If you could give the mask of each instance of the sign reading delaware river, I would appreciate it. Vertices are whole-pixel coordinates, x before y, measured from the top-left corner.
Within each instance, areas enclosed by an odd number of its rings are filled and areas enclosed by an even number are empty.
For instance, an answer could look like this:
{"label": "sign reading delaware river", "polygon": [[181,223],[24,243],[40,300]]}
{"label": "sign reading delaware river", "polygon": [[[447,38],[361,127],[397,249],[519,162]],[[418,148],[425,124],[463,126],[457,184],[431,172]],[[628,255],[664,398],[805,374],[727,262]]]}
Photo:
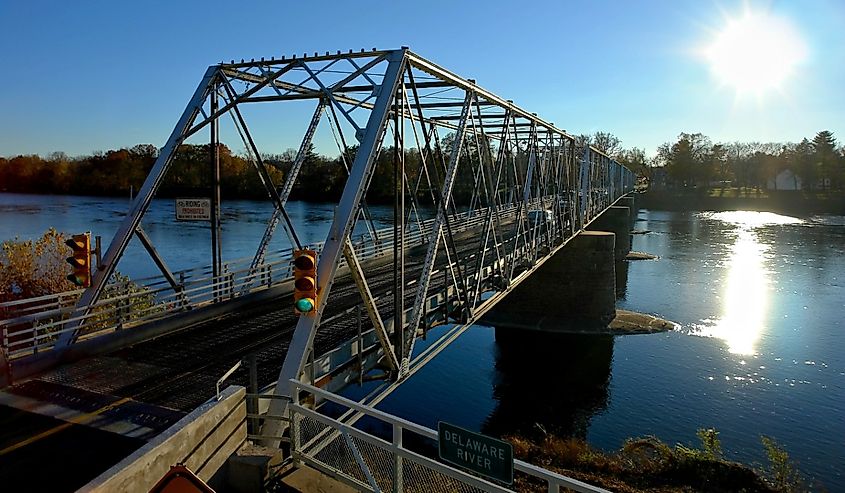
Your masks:
{"label": "sign reading delaware river", "polygon": [[513,449],[510,443],[495,439],[448,424],[441,421],[438,425],[439,457],[447,462],[508,484],[513,483]]}

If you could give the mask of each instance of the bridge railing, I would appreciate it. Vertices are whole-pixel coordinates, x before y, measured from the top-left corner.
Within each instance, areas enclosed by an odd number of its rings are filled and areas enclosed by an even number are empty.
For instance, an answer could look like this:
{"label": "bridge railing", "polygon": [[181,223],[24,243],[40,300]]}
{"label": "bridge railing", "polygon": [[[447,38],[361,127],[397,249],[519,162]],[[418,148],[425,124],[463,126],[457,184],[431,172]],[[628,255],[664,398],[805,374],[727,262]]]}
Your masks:
{"label": "bridge railing", "polygon": [[[361,491],[393,491],[511,492],[510,486],[493,482],[436,460],[437,435],[436,431],[307,384],[291,380],[293,401],[288,407],[291,426],[290,444],[293,459],[330,475]],[[605,490],[519,460],[514,460],[515,479],[519,485],[545,485],[549,492],[559,493],[563,488],[585,493],[608,492]],[[312,410],[307,403],[321,401],[323,412]]]}
{"label": "bridge railing", "polygon": [[[163,276],[154,276],[133,281],[123,280],[110,284],[99,301],[93,305],[88,313],[76,309],[75,304],[83,290],[76,290],[34,298],[0,303],[0,342],[12,359],[50,350],[61,333],[79,328],[80,340],[134,327],[178,313],[203,307],[263,290],[280,286],[291,279],[291,249],[282,249],[269,255],[255,268],[251,267],[252,256],[224,262],[222,273],[216,278],[212,275],[210,265],[176,272],[179,288],[175,291]],[[369,260],[392,252],[392,227],[377,231],[377,237],[390,239],[376,242],[370,234],[364,234],[354,245],[359,260]],[[457,232],[479,227],[486,219],[486,208],[455,214],[452,218]],[[425,243],[430,235],[433,219],[409,224],[405,240],[406,246],[413,247]],[[510,206],[503,209],[499,214],[512,215],[518,206]],[[309,245],[319,251],[323,243]]]}
{"label": "bridge railing", "polygon": [[[258,267],[251,267],[251,256],[224,262],[222,273],[215,278],[212,274],[210,265],[176,272],[179,290],[174,290],[163,276],[154,276],[133,281],[123,280],[110,284],[99,301],[87,313],[76,309],[75,304],[82,290],[71,291],[29,299],[0,303],[0,342],[10,358],[18,358],[51,349],[60,334],[78,328],[81,340],[134,327],[178,313],[203,307],[282,285],[291,279],[291,249],[284,249],[270,253]],[[384,228],[376,232],[377,237],[390,239],[377,241],[367,232],[354,245],[358,259],[366,261],[392,252],[392,228]],[[453,232],[460,232],[482,226],[487,219],[487,208],[452,214]],[[430,237],[433,219],[418,222],[409,222],[405,240],[406,247],[414,247],[425,243]],[[614,201],[618,197],[590,193],[588,218]],[[549,196],[532,200],[527,207],[523,205],[523,215],[530,209],[550,207],[556,197]],[[497,213],[500,218],[513,217],[519,205],[502,207]],[[318,251],[322,249],[322,242],[310,246]],[[570,225],[573,233],[581,225]],[[556,232],[564,225],[553,224]]]}

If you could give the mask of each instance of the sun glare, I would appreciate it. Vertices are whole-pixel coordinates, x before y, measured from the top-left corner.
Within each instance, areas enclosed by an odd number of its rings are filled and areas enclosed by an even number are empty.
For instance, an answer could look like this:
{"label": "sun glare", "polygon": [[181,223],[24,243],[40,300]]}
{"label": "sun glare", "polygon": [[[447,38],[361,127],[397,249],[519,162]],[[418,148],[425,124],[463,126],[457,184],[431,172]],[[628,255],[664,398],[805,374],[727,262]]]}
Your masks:
{"label": "sun glare", "polygon": [[787,20],[762,13],[747,11],[740,17],[729,19],[706,49],[704,54],[710,65],[711,71],[722,84],[731,86],[740,94],[747,93],[759,95],[774,89],[779,91],[787,79],[793,74],[805,55],[805,48],[800,36]]}
{"label": "sun glare", "polygon": [[760,239],[756,229],[764,226],[802,224],[802,219],[765,212],[741,211],[728,211],[711,214],[710,218],[735,226],[736,240],[731,248],[731,253],[725,265],[727,274],[722,284],[722,313],[716,321],[706,320],[707,324],[695,327],[692,334],[708,337],[717,337],[725,340],[731,353],[743,355],[755,355],[757,342],[766,329],[769,303],[770,275],[766,258],[770,245]]}

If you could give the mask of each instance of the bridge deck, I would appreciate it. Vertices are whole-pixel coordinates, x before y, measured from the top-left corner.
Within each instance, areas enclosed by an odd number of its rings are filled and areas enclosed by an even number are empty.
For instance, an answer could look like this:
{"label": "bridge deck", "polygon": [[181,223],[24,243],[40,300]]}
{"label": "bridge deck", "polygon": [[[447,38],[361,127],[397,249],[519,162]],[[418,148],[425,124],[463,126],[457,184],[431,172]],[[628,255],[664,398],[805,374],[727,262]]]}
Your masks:
{"label": "bridge deck", "polygon": [[[285,296],[275,301],[197,324],[170,334],[101,356],[92,357],[54,369],[34,379],[92,392],[113,395],[168,408],[188,412],[214,395],[216,382],[229,368],[249,354],[255,353],[259,372],[258,383],[263,385],[275,382],[293,332],[297,318]],[[331,318],[361,303],[361,297],[348,274],[337,279],[324,319],[329,321],[320,327],[315,340],[315,354],[323,354],[355,336],[358,328],[350,317]],[[367,280],[373,294],[379,297],[379,305],[387,307],[386,314],[392,310],[392,296],[386,296],[392,289],[393,263],[389,262],[366,269]],[[406,257],[406,281],[415,282],[421,271],[425,248],[410,249]],[[479,249],[481,238],[469,234],[458,248],[466,256]],[[227,382],[243,385],[248,384],[248,369],[242,366]],[[432,292],[443,288],[443,276],[433,276],[431,283]],[[413,299],[414,291],[408,288],[405,293],[406,303]],[[363,322],[365,330],[371,327],[366,317]],[[17,392],[14,386],[9,392]]]}
{"label": "bridge deck", "polygon": [[[104,442],[99,446],[113,451],[118,460],[214,395],[216,382],[226,371],[249,354],[256,355],[259,385],[275,382],[297,320],[288,299],[284,297],[190,326],[160,337],[106,354],[66,364],[0,392],[0,407],[6,420],[0,438],[0,449],[19,447],[9,452],[21,462],[36,461],[43,442],[64,429],[42,436],[44,426],[31,426],[29,422],[46,420],[57,424],[51,430],[68,422],[82,423],[74,426],[101,434],[106,431],[117,435],[113,443]],[[358,325],[349,317],[333,317],[360,303],[361,297],[349,274],[337,278],[324,320],[315,340],[316,353],[321,354],[356,336]],[[365,266],[368,283],[384,314],[392,311],[393,262]],[[406,253],[406,281],[413,286],[419,276],[425,254],[425,247],[416,247]],[[458,244],[460,256],[470,257],[480,249],[481,237],[468,233]],[[248,385],[248,369],[243,366],[226,382]],[[444,276],[433,276],[431,283],[432,292],[443,288]],[[406,289],[405,304],[412,302],[415,291]],[[91,471],[91,478],[103,469],[101,464]],[[364,329],[371,327],[365,315],[363,322]],[[1,482],[7,473],[0,475]]]}

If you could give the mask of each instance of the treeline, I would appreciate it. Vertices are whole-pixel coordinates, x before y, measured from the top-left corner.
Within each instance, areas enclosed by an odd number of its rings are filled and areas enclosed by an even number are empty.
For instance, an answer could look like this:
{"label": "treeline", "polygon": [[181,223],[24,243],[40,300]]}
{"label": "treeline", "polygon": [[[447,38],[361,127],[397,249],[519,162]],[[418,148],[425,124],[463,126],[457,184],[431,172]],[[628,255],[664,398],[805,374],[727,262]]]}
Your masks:
{"label": "treeline", "polygon": [[787,169],[800,179],[800,188],[806,190],[835,190],[840,191],[845,189],[845,148],[839,147],[833,133],[825,130],[817,133],[812,140],[806,138],[797,143],[765,143],[751,142],[713,143],[709,137],[700,133],[681,133],[676,142],[668,142],[661,145],[651,163],[650,172],[662,169],[665,173],[665,185],[671,187],[700,187],[733,185],[738,187],[769,188],[770,182],[776,186],[775,177]]}
{"label": "treeline", "polygon": [[[704,187],[716,184],[762,188],[781,171],[788,169],[801,178],[803,189],[843,190],[845,186],[845,149],[839,147],[831,131],[821,131],[811,140],[805,139],[798,143],[713,143],[710,138],[700,133],[681,133],[676,141],[659,146],[656,156],[648,157],[642,148],[624,149],[618,137],[606,132],[577,136],[577,148],[590,144],[618,160],[640,175],[662,174],[667,187]],[[8,158],[0,157],[0,191],[30,193],[124,196],[140,188],[158,156],[159,150],[149,143],[72,158],[58,151],[45,157],[35,155],[24,155]],[[328,157],[315,153],[312,147],[307,153],[289,199],[296,200],[337,202],[358,147],[348,149],[345,156]],[[159,197],[208,195],[212,178],[209,163],[209,145],[185,145],[180,146],[158,192]],[[227,146],[220,144],[221,190],[224,198],[266,199],[268,195],[250,159],[232,152]],[[428,165],[429,174],[423,173],[421,156],[417,149],[404,149],[406,193],[414,190],[421,201],[430,202],[441,190],[443,162],[448,161],[453,135],[446,135],[431,157],[436,166]],[[395,157],[393,147],[384,147],[379,154],[367,195],[369,203],[390,203],[393,199],[396,187],[393,165]],[[464,162],[471,161],[471,166],[460,166],[453,197],[459,202],[469,201],[476,183],[472,175],[479,154],[494,153],[492,144],[470,139],[464,144]],[[262,156],[273,184],[279,186],[292,167],[297,152],[291,149],[281,153]],[[518,170],[524,180],[527,159],[526,150],[520,149],[515,157]],[[511,177],[505,176],[501,184],[503,190],[513,186]]]}
{"label": "treeline", "polygon": [[[652,165],[652,160],[647,157],[644,149],[635,147],[628,149],[624,148],[620,139],[609,132],[598,131],[592,134],[582,134],[575,137],[576,149],[580,150],[589,145],[603,152],[628,168],[635,174],[640,176],[647,175],[649,167]],[[580,156],[580,151],[576,151],[578,156]]]}
{"label": "treeline", "polygon": [[[21,155],[10,158],[0,157],[0,191],[26,193],[125,196],[140,188],[158,156],[159,150],[149,143],[72,158],[61,152],[56,152],[44,157],[36,155]],[[345,155],[329,157],[314,153],[313,145],[306,155],[290,196],[290,200],[322,201],[337,202],[346,183],[347,169],[351,165],[357,151],[357,145],[348,149]],[[158,197],[205,196],[210,188],[209,145],[185,145],[180,146],[158,192]],[[429,162],[428,174],[424,173],[420,153],[417,149],[404,149],[405,194],[414,192],[422,203],[431,203],[441,193],[444,163],[448,161],[454,135],[449,133],[435,148]],[[227,146],[220,144],[221,192],[224,198],[266,199],[268,195],[252,163],[247,157],[233,153]],[[488,160],[495,156],[493,145],[480,138],[465,140],[462,162],[471,164],[460,166],[453,193],[455,200],[461,203],[469,201],[476,185],[473,173],[480,155],[486,155]],[[395,194],[394,149],[388,145],[380,151],[367,194],[369,203],[391,203]],[[608,133],[598,132],[577,137],[577,148],[589,143],[615,157],[641,174],[648,164],[642,149],[622,150],[619,139]],[[280,185],[294,163],[297,151],[289,149],[281,154],[267,154],[262,156],[274,185]],[[516,151],[515,159],[520,181],[524,179],[528,160],[527,151],[521,148]],[[513,177],[505,173],[500,183],[502,190],[514,186]]]}
{"label": "treeline", "polygon": [[[132,189],[137,193],[158,156],[158,149],[148,143],[129,148],[95,153],[89,156],[70,158],[63,153],[53,153],[45,158],[37,155],[23,155],[10,158],[0,158],[0,191],[25,193],[127,196]],[[344,156],[328,157],[315,153],[312,146],[306,155],[289,199],[323,202],[335,202],[340,198],[358,146],[350,147]],[[208,194],[211,182],[210,145],[186,145],[180,146],[158,192],[158,197],[201,196]],[[422,203],[430,204],[434,197],[439,197],[442,186],[443,165],[448,159],[453,136],[447,135],[441,140],[442,147],[434,150],[428,174],[423,173],[422,159],[417,149],[404,149],[405,194],[415,193]],[[224,198],[266,199],[268,194],[252,162],[245,156],[234,154],[226,145],[220,144],[221,193]],[[394,148],[386,146],[379,153],[366,198],[371,203],[392,203],[397,184],[394,174]],[[460,165],[452,196],[459,202],[469,201],[475,186],[473,171],[479,154],[475,142],[465,142],[465,159],[471,162],[469,167]],[[280,154],[267,154],[262,157],[274,186],[279,187],[292,168],[297,151],[290,149]],[[515,158],[523,177],[528,157],[521,151]],[[510,184],[503,180],[503,189]]]}
{"label": "treeline", "polygon": [[[0,157],[0,191],[30,193],[123,196],[140,188],[158,156],[159,150],[151,144],[142,144],[129,148],[95,153],[91,155],[72,158],[61,152],[52,153],[46,158],[36,155],[22,155],[11,158]],[[181,145],[160,189],[159,196],[170,196],[201,191],[206,194],[211,181],[208,145]],[[225,194],[236,197],[257,197],[261,182],[249,162],[245,159],[232,153],[225,145],[220,145],[221,184]],[[275,182],[281,180],[281,172],[271,167],[269,171]]]}

